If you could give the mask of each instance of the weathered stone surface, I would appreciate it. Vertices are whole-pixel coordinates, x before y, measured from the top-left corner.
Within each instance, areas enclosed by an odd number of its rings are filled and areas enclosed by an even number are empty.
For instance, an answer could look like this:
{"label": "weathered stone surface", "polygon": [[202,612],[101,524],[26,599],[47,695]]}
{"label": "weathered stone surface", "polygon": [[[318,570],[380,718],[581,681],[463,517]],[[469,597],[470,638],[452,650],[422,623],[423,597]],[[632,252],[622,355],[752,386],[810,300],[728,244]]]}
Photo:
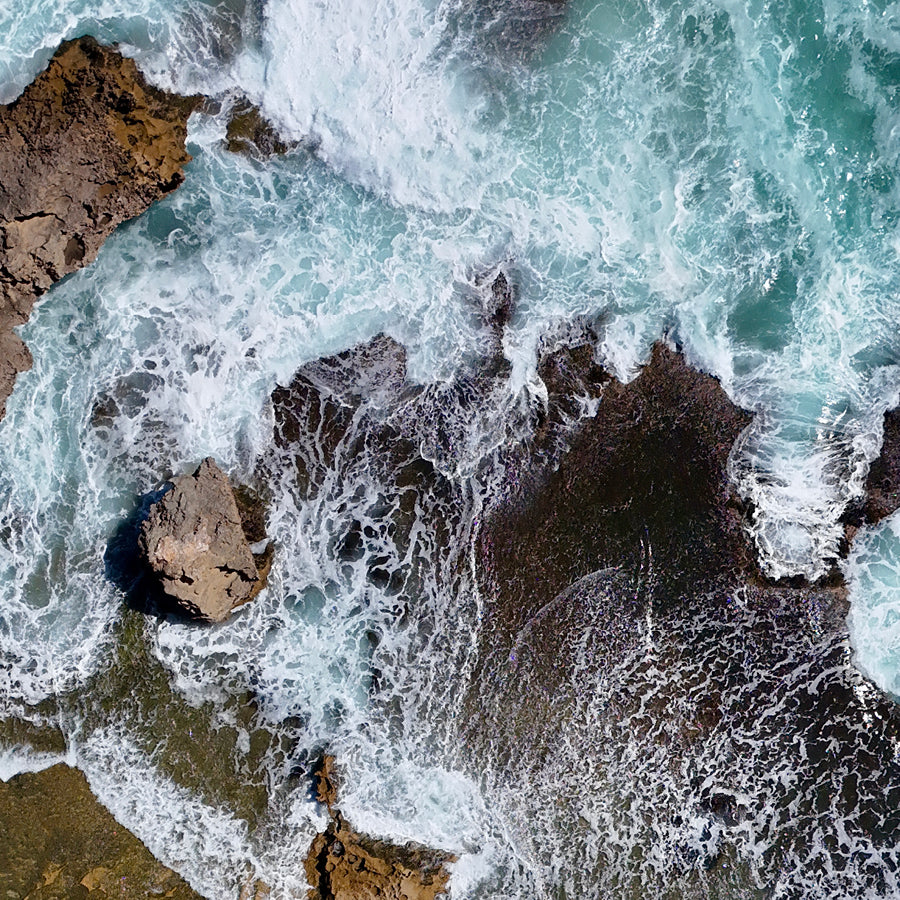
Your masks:
{"label": "weathered stone surface", "polygon": [[290,145],[281,139],[273,126],[262,114],[259,109],[246,100],[242,100],[235,105],[226,129],[226,146],[229,151],[257,157],[265,157],[284,154],[290,149]]}
{"label": "weathered stone surface", "polygon": [[346,435],[364,398],[370,399],[383,409],[402,401],[406,388],[406,352],[402,345],[387,335],[379,334],[367,342],[344,352],[308,363],[298,370],[288,386],[275,388],[272,395],[275,418],[275,444],[282,448],[290,448],[310,436],[315,436],[321,455],[329,458]]}
{"label": "weathered stone surface", "polygon": [[193,474],[176,479],[174,488],[163,496],[152,508],[141,529],[140,548],[148,564],[157,577],[163,590],[187,615],[212,622],[225,621],[234,608],[252,599],[264,584],[242,526],[242,519],[229,481],[212,458],[206,458]]}
{"label": "weathered stone surface", "polygon": [[191,159],[185,149],[186,122],[199,99],[172,95],[148,86],[133,61],[87,37],[63,43],[44,72],[13,103],[0,108],[0,417],[17,374],[31,366],[30,354],[12,329],[28,320],[34,301],[60,278],[92,262],[104,241],[120,223],[139,214],[183,181],[183,165]]}
{"label": "weathered stone surface", "polygon": [[327,806],[332,819],[325,832],[315,837],[304,865],[310,886],[309,900],[430,900],[447,892],[450,876],[445,866],[456,859],[450,854],[411,843],[401,846],[373,839],[355,832],[336,808],[337,782],[334,758],[326,755],[316,775],[318,800]]}
{"label": "weathered stone surface", "polygon": [[19,775],[0,785],[0,897],[34,900],[73,900],[115,897],[125,900],[145,900],[149,897],[189,900],[199,897],[178,875],[165,867],[97,801],[81,772],[63,765],[58,765],[39,773]]}

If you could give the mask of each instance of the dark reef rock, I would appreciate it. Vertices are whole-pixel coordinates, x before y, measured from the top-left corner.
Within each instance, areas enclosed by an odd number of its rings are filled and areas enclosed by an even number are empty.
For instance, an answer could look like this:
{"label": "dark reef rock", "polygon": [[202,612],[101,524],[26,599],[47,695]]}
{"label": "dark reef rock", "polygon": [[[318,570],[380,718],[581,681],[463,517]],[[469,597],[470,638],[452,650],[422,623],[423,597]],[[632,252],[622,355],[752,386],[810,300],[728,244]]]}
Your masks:
{"label": "dark reef rock", "polygon": [[173,900],[199,900],[199,896],[176,874],[158,862],[140,842],[117,822],[92,794],[83,774],[62,764],[38,773],[20,775],[0,785],[0,896],[44,900],[66,900],[115,897],[125,900],[145,900],[149,897],[164,897]]}
{"label": "dark reef rock", "polygon": [[461,10],[458,27],[465,36],[465,44],[490,54],[490,58],[527,64],[535,58],[564,24],[568,8],[567,0],[517,0],[516,4],[501,0],[464,0]]}
{"label": "dark reef rock", "polygon": [[466,704],[466,739],[511,759],[523,734],[530,734],[527,752],[540,756],[586,698],[572,669],[590,659],[591,671],[610,669],[639,646],[646,616],[702,604],[703,597],[759,577],[753,549],[744,530],[742,511],[728,476],[727,463],[734,441],[751,419],[731,403],[716,380],[690,367],[681,354],[658,342],[638,377],[626,385],[611,377],[594,359],[596,336],[590,323],[575,322],[554,339],[548,337],[537,368],[547,390],[546,406],[536,413],[532,439],[508,450],[477,538],[475,576],[483,603],[479,654]]}
{"label": "dark reef rock", "polygon": [[226,133],[226,147],[231,152],[260,157],[265,157],[284,154],[290,149],[290,145],[283,141],[269,121],[264,118],[258,108],[245,99],[235,105],[228,123]]}
{"label": "dark reef rock", "polygon": [[[365,400],[377,411],[386,413],[406,398],[406,354],[404,348],[389,336],[379,334],[366,343],[331,357],[326,357],[305,365],[296,373],[289,386],[276,388],[272,395],[275,418],[275,446],[285,449],[306,445],[309,437],[315,436],[317,446],[308,449],[317,456],[315,460],[298,457],[297,463],[306,479],[316,463],[330,465],[341,441],[345,439],[356,414]],[[373,432],[387,426],[383,416],[371,423]],[[392,431],[391,438],[396,440],[400,436]]]}
{"label": "dark reef rock", "polygon": [[337,786],[334,757],[325,756],[316,775],[318,801],[327,806],[331,820],[325,832],[317,835],[312,844],[304,865],[310,887],[309,900],[431,900],[446,893],[450,877],[445,865],[456,860],[453,855],[411,843],[401,846],[370,838],[355,832],[336,808]]}
{"label": "dark reef rock", "polygon": [[[259,571],[247,537],[234,492],[226,476],[211,458],[206,458],[192,475],[176,479],[173,488],[151,507],[149,516],[142,526],[139,542],[142,553],[165,593],[189,616],[212,622],[221,622],[228,618],[234,608],[252,600],[265,584],[266,569]],[[258,530],[262,525],[256,521],[253,526]]]}
{"label": "dark reef rock", "polygon": [[[548,891],[573,896],[663,895],[674,890],[689,895],[761,896],[771,892],[771,872],[789,880],[789,896],[806,897],[811,883],[830,896],[852,896],[897,869],[899,715],[895,704],[865,683],[848,658],[847,595],[840,584],[771,584],[761,576],[728,475],[728,456],[751,416],[732,405],[715,379],[691,369],[680,354],[659,343],[641,374],[626,386],[613,379],[595,360],[596,334],[590,323],[576,322],[546,339],[538,368],[547,402],[524,403],[509,440],[487,450],[482,468],[456,473],[434,449],[463,454],[475,415],[495,414],[494,397],[474,376],[452,385],[411,386],[406,380],[403,349],[387,337],[310,365],[274,397],[279,447],[311,494],[335,489],[335,510],[363,482],[359,507],[390,512],[333,548],[358,560],[397,539],[397,530],[381,526],[394,515],[401,460],[435,461],[406,486],[419,533],[428,535],[409,555],[434,578],[405,587],[399,626],[415,647],[401,662],[373,651],[372,711],[382,710],[385,728],[404,714],[390,696],[407,666],[425,658],[416,686],[429,701],[416,708],[436,734],[433,746],[454,748],[453,764],[487,784],[502,819],[548,879]],[[318,796],[334,815],[305,862],[314,898],[400,896],[369,892],[371,873],[387,863],[338,818],[332,767],[319,773]],[[372,603],[366,613],[383,633],[396,625]],[[748,828],[764,853],[758,861],[743,855]],[[445,502],[422,502],[440,478]],[[464,565],[445,563],[448,547],[461,547]],[[476,482],[474,502],[457,487]],[[470,428],[454,430],[459,416]]]}
{"label": "dark reef rock", "polygon": [[[528,460],[517,462],[515,475],[485,522],[480,541],[483,579],[489,595],[501,604],[514,628],[568,586],[598,570],[614,567],[633,572],[656,600],[675,600],[684,595],[701,593],[719,581],[757,572],[753,551],[744,533],[740,505],[727,476],[727,461],[734,441],[751,418],[731,403],[716,380],[689,367],[681,355],[658,342],[641,374],[628,385],[608,378],[593,361],[590,346],[562,348],[543,360],[539,370],[548,388],[550,412],[539,425],[536,443],[547,442],[569,421],[576,430],[555,471],[528,472]],[[592,397],[599,398],[596,415],[574,422],[573,396]]]}
{"label": "dark reef rock", "polygon": [[900,408],[885,412],[884,421],[884,434],[881,452],[871,465],[866,482],[866,494],[862,509],[862,514],[865,521],[874,524],[900,508]]}
{"label": "dark reef rock", "polygon": [[504,332],[512,317],[514,310],[514,298],[513,289],[504,272],[500,271],[492,281],[484,312],[486,322],[493,336],[498,340],[502,338]]}
{"label": "dark reef rock", "polygon": [[[538,838],[532,845],[538,865],[564,875],[566,896],[621,896],[639,884],[642,897],[694,891],[697,870],[709,874],[698,895],[762,896],[771,889],[773,865],[790,863],[789,896],[807,896],[809,883],[828,896],[848,896],[896,871],[898,708],[864,681],[848,659],[847,596],[842,584],[773,584],[761,578],[728,477],[727,463],[734,440],[751,419],[730,403],[714,379],[690,369],[681,356],[659,343],[638,378],[624,386],[595,366],[590,339],[553,348],[539,364],[549,398],[530,445],[510,455],[481,531],[474,576],[479,582],[478,643],[462,714],[447,725],[447,733],[462,744],[473,777],[487,771],[509,795],[508,818],[539,822],[540,833],[573,835],[570,843],[547,850]],[[716,838],[697,853],[683,817],[684,809],[695,810]],[[750,819],[757,846],[767,846],[758,868],[742,858],[740,848]],[[637,848],[664,852],[670,861],[656,870]],[[848,849],[840,834],[857,826],[860,844]]]}
{"label": "dark reef rock", "polygon": [[138,215],[183,181],[183,166],[191,159],[185,148],[187,119],[199,100],[170,94],[148,86],[133,61],[87,37],[62,44],[44,72],[12,103],[0,109],[0,416],[17,374],[31,367],[29,351],[11,329],[26,322],[36,299],[56,281],[93,261],[104,241],[120,223]]}
{"label": "dark reef rock", "polygon": [[[283,470],[293,470],[299,495],[304,498],[340,494],[345,484],[366,482],[378,487],[368,503],[343,505],[321,527],[332,534],[333,550],[344,560],[359,559],[367,547],[379,546],[386,552],[374,554],[370,580],[397,593],[413,574],[397,561],[405,555],[418,518],[427,514],[423,511],[445,503],[452,492],[450,482],[423,453],[422,431],[428,428],[425,389],[407,381],[405,349],[393,339],[381,334],[350,350],[308,363],[299,369],[288,386],[276,388],[272,395],[275,426],[273,453],[262,465],[261,480],[279,476]],[[449,540],[448,527],[439,515],[429,519],[435,540],[445,546]],[[391,559],[390,566],[377,561]]]}

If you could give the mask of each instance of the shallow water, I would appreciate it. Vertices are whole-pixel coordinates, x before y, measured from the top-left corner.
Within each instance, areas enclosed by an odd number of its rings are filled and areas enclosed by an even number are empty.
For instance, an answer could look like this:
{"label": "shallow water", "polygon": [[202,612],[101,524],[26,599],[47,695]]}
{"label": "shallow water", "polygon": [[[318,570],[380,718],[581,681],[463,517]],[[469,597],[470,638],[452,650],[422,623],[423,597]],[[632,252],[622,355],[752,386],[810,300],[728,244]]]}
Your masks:
{"label": "shallow water", "polygon": [[[651,889],[677,896],[892,896],[896,863],[883,835],[875,852],[816,839],[820,810],[801,828],[789,811],[812,801],[802,790],[771,800],[791,779],[787,744],[746,734],[726,716],[702,747],[674,749],[652,735],[679,728],[650,701],[648,731],[623,729],[594,709],[612,688],[576,700],[557,761],[500,759],[456,746],[482,603],[466,570],[473,533],[491,487],[479,462],[522,427],[521,408],[540,399],[535,348],[551,326],[579,315],[597,321],[602,362],[629,379],[655,339],[667,333],[756,418],[732,454],[732,478],[756,510],[752,534],[768,574],[820,576],[837,555],[840,515],[879,449],[881,414],[898,400],[898,211],[900,23],[894,3],[574,2],[567,5],[346,0],[325,6],[289,0],[124,0],[11,2],[0,8],[0,100],[9,102],[42,67],[60,41],[86,32],[120,45],[158,85],[221,98],[224,112],[191,119],[187,179],[178,191],[111,237],[94,265],[56,286],[20,333],[35,355],[35,369],[20,377],[0,430],[0,674],[4,714],[58,721],[99,797],[159,855],[208,896],[225,896],[252,871],[287,896],[303,888],[294,864],[321,818],[293,771],[321,746],[334,747],[347,766],[345,810],[360,829],[433,843],[458,853],[456,897],[619,896]],[[385,332],[406,346],[411,380],[431,384],[468,369],[485,341],[477,305],[500,264],[517,288],[517,311],[502,343],[512,374],[478,416],[448,392],[436,406],[451,426],[418,431],[420,450],[446,478],[448,495],[419,501],[447,505],[448,545],[415,528],[401,554],[389,528],[397,498],[390,465],[341,455],[319,466],[315,491],[275,480],[268,527],[279,548],[269,589],[226,628],[198,631],[173,622],[132,623],[104,567],[105,545],[143,493],[210,454],[238,478],[250,478],[267,455],[273,426],[268,396],[303,364]],[[895,631],[900,534],[892,521],[859,539],[851,561],[854,648],[862,671],[896,694],[900,657]],[[809,655],[840,660],[829,679],[863,695],[841,734],[850,745],[873,690],[853,672],[846,635],[809,645],[781,631],[754,684],[776,671],[800,685]],[[616,678],[635,678],[635,696],[691,706],[698,660],[685,660],[666,681],[636,622]],[[255,101],[297,149],[263,162],[229,154],[223,144],[228,106],[240,93]],[[718,824],[691,778],[728,779],[748,816],[733,826]],[[194,727],[222,742],[222,770],[190,776]],[[100,701],[98,682],[149,665],[160,695],[129,698],[127,679]],[[806,735],[788,694],[757,713],[780,722],[772,734]],[[404,618],[386,586],[370,575],[387,554],[415,611]],[[684,621],[667,622],[661,654],[677,657],[692,630]],[[739,615],[721,628],[738,647],[750,625]],[[583,742],[609,727],[609,746],[591,756]],[[364,533],[355,559],[341,549],[354,528]],[[700,669],[725,665],[711,648]],[[131,637],[129,664],[122,663],[123,628]],[[170,712],[143,726],[153,705]],[[857,814],[826,808],[842,824]]]}

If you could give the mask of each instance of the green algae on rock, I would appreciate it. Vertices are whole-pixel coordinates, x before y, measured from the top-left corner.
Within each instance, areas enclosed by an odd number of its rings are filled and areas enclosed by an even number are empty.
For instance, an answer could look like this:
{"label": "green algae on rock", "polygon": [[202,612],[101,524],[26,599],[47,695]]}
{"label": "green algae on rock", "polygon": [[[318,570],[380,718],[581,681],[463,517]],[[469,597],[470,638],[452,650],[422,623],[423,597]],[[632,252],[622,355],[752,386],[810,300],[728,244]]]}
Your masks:
{"label": "green algae on rock", "polygon": [[262,114],[258,108],[245,99],[235,104],[226,128],[226,147],[230,152],[239,153],[257,157],[265,157],[284,154],[290,149],[290,145],[282,140],[273,126]]}
{"label": "green algae on rock", "polygon": [[190,703],[175,687],[174,678],[152,651],[150,631],[155,620],[127,608],[116,628],[116,651],[109,665],[97,672],[77,695],[66,695],[60,703],[75,707],[86,733],[115,724],[125,724],[137,748],[153,758],[157,769],[176,784],[185,787],[209,805],[223,807],[253,827],[264,818],[271,799],[263,763],[266,759],[287,757],[301,724],[285,721],[275,728],[262,721],[256,698],[243,684],[222,679],[222,697],[214,704],[208,701],[198,705]]}
{"label": "green algae on rock", "polygon": [[93,261],[103,243],[119,224],[136,216],[184,181],[183,166],[191,159],[185,148],[188,118],[200,100],[160,91],[147,83],[132,60],[86,36],[62,44],[47,67],[15,101],[0,108],[0,417],[18,373],[31,367],[30,353],[12,329],[27,321],[35,301],[57,280]]}

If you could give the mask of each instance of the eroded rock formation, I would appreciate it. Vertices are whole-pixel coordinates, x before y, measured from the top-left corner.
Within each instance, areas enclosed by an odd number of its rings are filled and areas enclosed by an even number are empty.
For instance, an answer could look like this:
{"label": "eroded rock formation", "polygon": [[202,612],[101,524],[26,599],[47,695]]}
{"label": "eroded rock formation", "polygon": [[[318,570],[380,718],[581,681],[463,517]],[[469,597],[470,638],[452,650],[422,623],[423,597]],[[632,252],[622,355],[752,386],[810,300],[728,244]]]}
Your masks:
{"label": "eroded rock formation", "polygon": [[0,108],[0,418],[17,374],[31,367],[29,351],[12,329],[26,322],[36,299],[56,281],[93,261],[101,245],[119,224],[139,214],[183,181],[183,166],[191,159],[185,148],[186,123],[199,98],[184,98],[149,87],[133,61],[87,37],[63,43],[43,73],[12,103]]}
{"label": "eroded rock formation", "polygon": [[290,145],[283,141],[273,126],[262,114],[259,109],[247,100],[241,100],[234,106],[226,131],[226,147],[230,152],[241,153],[260,158],[284,154],[290,149]]}
{"label": "eroded rock formation", "polygon": [[890,515],[900,507],[900,408],[885,412],[883,440],[881,452],[871,465],[866,484],[866,494],[862,510],[863,518],[868,524],[873,524]]}
{"label": "eroded rock formation", "polygon": [[227,477],[211,458],[206,458],[193,474],[176,479],[173,488],[154,505],[142,526],[139,543],[142,554],[158,579],[163,591],[189,616],[211,622],[221,622],[228,618],[234,608],[252,600],[265,584],[266,569],[260,572],[247,538],[233,490]]}
{"label": "eroded rock formation", "polygon": [[317,773],[317,799],[327,807],[331,820],[325,832],[315,837],[304,865],[310,886],[309,900],[429,900],[445,894],[451,877],[446,866],[457,859],[450,854],[411,843],[401,846],[373,839],[355,832],[336,807],[337,787],[334,758],[326,755]]}

